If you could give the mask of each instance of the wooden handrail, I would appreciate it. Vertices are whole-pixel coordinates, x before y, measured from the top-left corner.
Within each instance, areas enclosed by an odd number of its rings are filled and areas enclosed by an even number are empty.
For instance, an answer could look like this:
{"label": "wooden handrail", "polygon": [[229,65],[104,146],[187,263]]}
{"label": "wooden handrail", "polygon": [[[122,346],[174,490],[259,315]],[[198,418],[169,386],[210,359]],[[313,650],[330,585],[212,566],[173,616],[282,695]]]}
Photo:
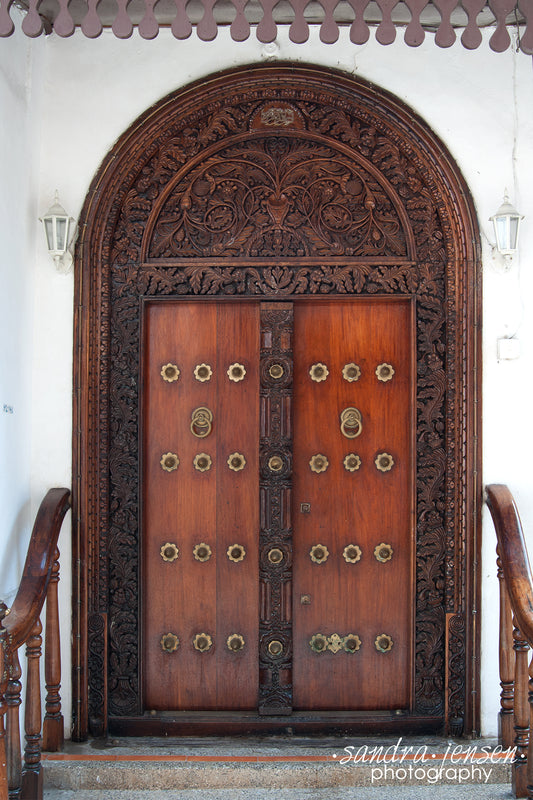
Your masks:
{"label": "wooden handrail", "polygon": [[491,513],[496,532],[500,557],[506,585],[510,598],[512,608],[522,635],[533,648],[533,581],[520,518],[514,499],[508,487],[501,484],[491,484],[486,487],[487,505]]}
{"label": "wooden handrail", "polygon": [[[59,621],[57,609],[57,582],[59,575],[59,554],[57,544],[62,522],[70,506],[70,490],[62,488],[49,490],[40,506],[32,532],[20,585],[9,614],[4,604],[0,604],[0,800],[7,800],[10,796],[26,800],[42,800],[41,743],[41,702],[39,668],[41,652],[41,611],[47,599],[47,620],[46,645],[51,654],[46,657],[45,676],[48,690],[47,703],[48,733],[45,726],[45,737],[51,745],[49,749],[60,749],[63,737],[63,721],[59,694],[60,676],[59,651]],[[23,766],[20,748],[19,712],[21,692],[21,672],[18,655],[19,648],[25,644],[28,663],[28,680],[26,694],[25,728],[26,742]]]}
{"label": "wooden handrail", "polygon": [[27,640],[42,611],[51,574],[58,537],[64,517],[70,507],[70,490],[63,488],[55,488],[48,491],[40,506],[34,525],[29,545],[23,573],[18,591],[9,613],[1,623],[8,632],[11,650],[20,648]]}
{"label": "wooden handrail", "polygon": [[533,728],[533,662],[529,657],[533,641],[533,584],[530,566],[519,514],[513,496],[506,485],[493,484],[486,487],[486,501],[493,520],[497,538],[498,576],[500,583],[500,609],[499,658],[501,694],[500,709],[500,738],[502,745],[515,751],[512,774],[512,786],[515,797],[525,797],[533,799],[533,740],[530,733]]}

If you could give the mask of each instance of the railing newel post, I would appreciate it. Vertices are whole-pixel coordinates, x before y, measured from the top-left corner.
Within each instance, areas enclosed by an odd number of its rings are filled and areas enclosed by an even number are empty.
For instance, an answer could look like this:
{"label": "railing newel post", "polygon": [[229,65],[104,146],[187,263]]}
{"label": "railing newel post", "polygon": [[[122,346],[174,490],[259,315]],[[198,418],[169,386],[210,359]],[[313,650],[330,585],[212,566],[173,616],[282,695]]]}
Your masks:
{"label": "railing newel post", "polygon": [[8,681],[8,670],[6,644],[7,636],[6,631],[3,627],[2,623],[7,611],[6,603],[0,602],[0,800],[8,800],[7,748],[6,745],[6,717],[7,707],[5,695]]}
{"label": "railing newel post", "polygon": [[499,643],[499,665],[501,693],[500,697],[499,728],[499,740],[504,748],[512,748],[514,739],[514,698],[515,686],[514,682],[515,660],[515,652],[513,644],[513,634],[512,613],[509,595],[505,582],[499,546],[497,546],[497,575],[499,582],[500,608]]}
{"label": "railing newel post", "polygon": [[43,790],[41,755],[41,730],[42,718],[39,661],[40,663],[42,638],[41,636],[42,626],[38,617],[27,641],[26,647],[27,665],[27,682],[25,712],[25,736],[26,744],[24,752],[24,766],[22,778],[21,800],[42,800]]}
{"label": "railing newel post", "polygon": [[57,546],[54,553],[54,560],[47,592],[46,601],[45,661],[45,683],[46,687],[45,716],[43,726],[43,738],[42,749],[51,752],[56,752],[63,749],[64,741],[64,722],[61,707],[60,687],[61,683],[61,660],[58,597],[58,588],[60,565],[59,560],[60,554]]}

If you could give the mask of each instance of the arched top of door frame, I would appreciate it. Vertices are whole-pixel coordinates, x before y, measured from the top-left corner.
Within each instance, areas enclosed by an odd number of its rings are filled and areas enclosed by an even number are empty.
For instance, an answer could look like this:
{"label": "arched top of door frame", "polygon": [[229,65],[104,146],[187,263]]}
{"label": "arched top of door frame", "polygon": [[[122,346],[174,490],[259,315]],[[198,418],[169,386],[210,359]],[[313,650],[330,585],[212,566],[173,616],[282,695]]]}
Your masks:
{"label": "arched top of door frame", "polygon": [[[417,396],[419,424],[418,535],[422,543],[418,580],[420,636],[416,658],[420,668],[418,712],[442,714],[451,733],[478,731],[478,677],[472,656],[479,645],[479,629],[469,611],[480,601],[474,566],[479,561],[480,457],[479,425],[480,299],[479,231],[468,187],[444,144],[413,111],[387,92],[340,72],[309,65],[275,63],[235,69],[182,88],[154,105],[127,130],[104,160],[88,192],[82,212],[75,261],[75,321],[74,462],[74,633],[74,738],[84,738],[91,718],[93,731],[104,731],[108,700],[133,709],[135,692],[123,682],[115,694],[105,685],[108,651],[135,675],[137,652],[111,640],[107,621],[127,642],[135,638],[135,539],[138,521],[138,464],[131,454],[137,441],[138,363],[140,300],[146,295],[233,294],[283,297],[292,294],[400,294],[411,296],[419,309],[417,339],[420,356]],[[155,259],[142,238],[153,230],[177,174],[201,162],[201,152],[216,153],[230,141],[257,140],[263,129],[281,137],[288,128],[295,139],[307,136],[331,146],[378,178],[406,232],[408,247],[402,256],[384,248],[375,256],[332,249],[323,264],[318,254],[299,264],[298,254],[283,253],[281,269],[270,269],[250,255],[234,260],[223,251],[217,265],[175,255]],[[110,586],[121,580],[122,610],[107,606]],[[446,616],[442,641],[433,641],[432,634],[444,612]],[[446,701],[439,700],[437,685],[445,685]],[[109,550],[114,551],[114,574],[110,574]],[[432,594],[443,599],[438,608],[432,608]],[[271,215],[279,229],[282,224],[274,209]],[[275,114],[253,117],[262,108]],[[87,663],[92,673],[90,696]]]}

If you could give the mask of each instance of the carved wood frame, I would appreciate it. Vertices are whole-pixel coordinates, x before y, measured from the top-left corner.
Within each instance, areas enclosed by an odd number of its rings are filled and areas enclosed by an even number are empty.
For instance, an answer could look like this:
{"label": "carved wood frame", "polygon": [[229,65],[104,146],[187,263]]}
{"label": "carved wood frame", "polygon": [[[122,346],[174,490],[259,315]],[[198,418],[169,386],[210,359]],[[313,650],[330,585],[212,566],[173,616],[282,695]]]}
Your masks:
{"label": "carved wood frame", "polygon": [[[415,298],[417,310],[417,574],[415,707],[411,716],[397,721],[397,730],[424,726],[457,734],[479,730],[479,586],[475,570],[480,551],[478,531],[481,500],[479,418],[481,277],[477,223],[468,188],[446,148],[412,111],[382,90],[338,72],[312,66],[271,64],[241,68],[191,85],[162,100],[136,121],[108,154],[91,185],[80,218],[80,235],[76,251],[74,437],[73,657],[74,739],[105,733],[111,716],[118,731],[142,723],[138,637],[139,581],[138,577],[139,475],[137,426],[140,310],[145,297],[225,295],[277,299],[316,294],[391,295]],[[340,151],[379,174],[389,196],[399,200],[406,250],[351,255],[337,247],[329,256],[309,250],[303,259],[283,250],[272,267],[272,257],[153,257],[150,252],[154,229],[177,172],[231,142],[248,140],[266,127],[252,122],[258,108],[293,109],[301,134]],[[357,714],[342,722],[358,729]],[[276,135],[283,136],[283,124],[274,121]],[[327,725],[316,717],[310,728]],[[376,718],[374,730],[388,727]]]}

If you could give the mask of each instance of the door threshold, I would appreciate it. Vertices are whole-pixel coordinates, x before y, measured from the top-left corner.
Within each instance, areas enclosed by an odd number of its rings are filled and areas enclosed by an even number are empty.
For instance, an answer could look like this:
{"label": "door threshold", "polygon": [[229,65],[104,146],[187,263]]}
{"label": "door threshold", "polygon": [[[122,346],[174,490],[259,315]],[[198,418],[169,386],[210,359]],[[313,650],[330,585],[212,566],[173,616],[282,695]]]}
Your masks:
{"label": "door threshold", "polygon": [[169,712],[148,713],[138,717],[110,717],[109,722],[109,736],[172,736],[185,737],[189,736],[266,735],[278,734],[331,735],[353,734],[358,735],[374,735],[439,734],[443,732],[444,718],[419,716],[403,712],[388,711],[376,712],[295,712],[289,716],[262,716],[254,712],[232,712],[216,711],[206,712],[175,711]]}

